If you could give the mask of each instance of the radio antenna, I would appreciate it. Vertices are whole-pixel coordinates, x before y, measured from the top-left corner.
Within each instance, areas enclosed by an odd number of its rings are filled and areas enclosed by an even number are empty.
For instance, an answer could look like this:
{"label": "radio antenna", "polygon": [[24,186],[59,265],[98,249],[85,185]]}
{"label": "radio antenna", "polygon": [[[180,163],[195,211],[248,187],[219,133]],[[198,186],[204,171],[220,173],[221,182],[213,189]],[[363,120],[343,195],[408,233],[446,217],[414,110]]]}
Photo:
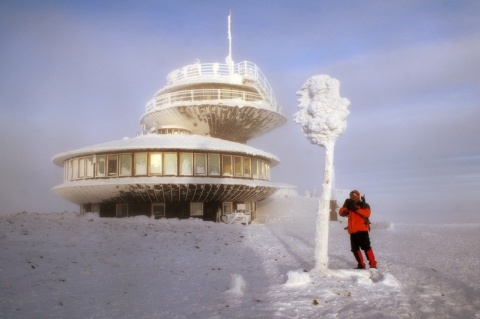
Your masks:
{"label": "radio antenna", "polygon": [[228,55],[226,58],[226,63],[230,65],[233,65],[232,54],[232,44],[231,25],[231,10],[228,16],[228,31],[227,29],[228,34],[229,48]]}

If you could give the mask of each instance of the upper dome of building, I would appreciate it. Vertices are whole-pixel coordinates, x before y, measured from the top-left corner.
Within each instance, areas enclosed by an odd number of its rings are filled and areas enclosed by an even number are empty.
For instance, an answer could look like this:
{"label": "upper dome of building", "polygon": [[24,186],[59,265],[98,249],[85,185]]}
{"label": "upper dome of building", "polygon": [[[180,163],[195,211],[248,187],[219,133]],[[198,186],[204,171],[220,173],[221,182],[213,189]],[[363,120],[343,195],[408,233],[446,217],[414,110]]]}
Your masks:
{"label": "upper dome of building", "polygon": [[140,122],[147,130],[156,131],[161,127],[175,124],[180,125],[193,134],[212,136],[243,143],[252,138],[262,135],[286,122],[286,117],[281,113],[273,94],[273,91],[266,78],[257,66],[253,63],[245,61],[236,64],[204,63],[195,63],[173,71],[167,76],[167,85],[158,91],[147,104],[145,114],[141,117]]}

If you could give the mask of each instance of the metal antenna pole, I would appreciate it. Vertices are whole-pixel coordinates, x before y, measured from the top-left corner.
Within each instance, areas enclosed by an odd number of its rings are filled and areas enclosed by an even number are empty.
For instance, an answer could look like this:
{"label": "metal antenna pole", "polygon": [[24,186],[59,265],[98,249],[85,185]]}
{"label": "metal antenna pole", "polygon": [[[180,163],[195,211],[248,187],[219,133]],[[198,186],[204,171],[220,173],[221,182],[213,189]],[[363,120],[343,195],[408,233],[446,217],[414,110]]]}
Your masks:
{"label": "metal antenna pole", "polygon": [[226,63],[229,64],[233,64],[232,53],[232,43],[231,26],[231,13],[230,11],[228,18],[228,32],[229,50],[228,55],[226,59]]}

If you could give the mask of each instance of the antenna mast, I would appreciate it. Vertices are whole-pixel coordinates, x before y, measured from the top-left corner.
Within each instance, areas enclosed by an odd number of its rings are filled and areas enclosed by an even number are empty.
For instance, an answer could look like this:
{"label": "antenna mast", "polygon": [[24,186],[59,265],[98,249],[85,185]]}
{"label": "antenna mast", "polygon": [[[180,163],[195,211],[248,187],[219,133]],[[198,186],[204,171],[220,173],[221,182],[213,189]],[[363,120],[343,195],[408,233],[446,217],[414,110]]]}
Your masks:
{"label": "antenna mast", "polygon": [[226,58],[226,63],[230,65],[233,65],[232,54],[232,45],[231,26],[231,13],[230,11],[228,18],[228,28],[227,33],[228,31],[229,50],[228,55]]}

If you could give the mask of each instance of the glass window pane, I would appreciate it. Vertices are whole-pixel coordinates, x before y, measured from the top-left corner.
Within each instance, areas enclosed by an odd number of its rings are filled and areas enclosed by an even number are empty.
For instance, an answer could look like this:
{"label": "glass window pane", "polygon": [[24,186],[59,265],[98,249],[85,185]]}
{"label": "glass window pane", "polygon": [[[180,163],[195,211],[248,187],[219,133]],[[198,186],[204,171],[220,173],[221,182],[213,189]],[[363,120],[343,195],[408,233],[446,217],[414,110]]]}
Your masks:
{"label": "glass window pane", "polygon": [[156,219],[165,217],[165,203],[152,203],[152,209],[151,213],[155,218]]}
{"label": "glass window pane", "polygon": [[96,176],[99,177],[105,177],[105,155],[99,155],[95,157],[97,158],[96,159],[97,171]]}
{"label": "glass window pane", "polygon": [[128,204],[117,204],[116,207],[116,217],[120,218],[123,217],[128,217]]}
{"label": "glass window pane", "polygon": [[68,161],[65,161],[64,164],[64,181],[68,181]]}
{"label": "glass window pane", "polygon": [[68,180],[72,180],[73,178],[73,162],[74,161],[70,160],[68,162]]}
{"label": "glass window pane", "polygon": [[147,153],[145,152],[141,152],[139,153],[135,153],[134,155],[135,175],[147,175]]}
{"label": "glass window pane", "polygon": [[206,154],[195,154],[195,175],[206,175],[207,170],[206,167]]}
{"label": "glass window pane", "polygon": [[246,157],[243,158],[244,168],[244,176],[247,177],[251,177],[251,159]]}
{"label": "glass window pane", "polygon": [[253,178],[259,179],[258,178],[258,160],[256,159],[252,159],[252,174]]}
{"label": "glass window pane", "polygon": [[177,175],[177,153],[164,153],[164,164],[165,162],[164,169],[164,175]]}
{"label": "glass window pane", "polygon": [[208,175],[213,176],[219,176],[220,174],[220,155],[218,154],[208,154]]}
{"label": "glass window pane", "polygon": [[132,174],[132,158],[130,153],[126,154],[120,154],[120,176],[131,176]]}
{"label": "glass window pane", "polygon": [[84,175],[88,178],[93,178],[94,176],[94,157],[92,156],[90,156],[86,158],[86,175]]}
{"label": "glass window pane", "polygon": [[189,176],[193,175],[193,154],[191,153],[180,153],[180,175],[185,176]]}
{"label": "glass window pane", "polygon": [[85,175],[85,160],[84,158],[80,158],[79,161],[79,167],[78,174],[79,178],[83,178]]}
{"label": "glass window pane", "polygon": [[223,214],[228,214],[232,213],[233,209],[233,204],[230,202],[224,202],[223,205]]}
{"label": "glass window pane", "polygon": [[115,176],[117,175],[118,163],[118,155],[114,154],[116,155],[108,155],[107,158],[108,172],[108,176]]}
{"label": "glass window pane", "polygon": [[265,162],[263,161],[259,161],[260,165],[260,177],[261,179],[265,179]]}
{"label": "glass window pane", "polygon": [[150,153],[150,174],[162,174],[162,153]]}
{"label": "glass window pane", "polygon": [[235,172],[234,170],[235,176],[240,177],[238,176],[243,176],[243,166],[242,157],[235,156],[234,158],[234,162]]}
{"label": "glass window pane", "polygon": [[73,162],[73,179],[77,179],[78,177],[78,159],[74,159]]}
{"label": "glass window pane", "polygon": [[223,176],[233,176],[232,171],[232,156],[230,155],[222,155],[223,167],[223,168],[222,172]]}
{"label": "glass window pane", "polygon": [[190,202],[190,216],[203,216],[203,203],[201,202]]}

